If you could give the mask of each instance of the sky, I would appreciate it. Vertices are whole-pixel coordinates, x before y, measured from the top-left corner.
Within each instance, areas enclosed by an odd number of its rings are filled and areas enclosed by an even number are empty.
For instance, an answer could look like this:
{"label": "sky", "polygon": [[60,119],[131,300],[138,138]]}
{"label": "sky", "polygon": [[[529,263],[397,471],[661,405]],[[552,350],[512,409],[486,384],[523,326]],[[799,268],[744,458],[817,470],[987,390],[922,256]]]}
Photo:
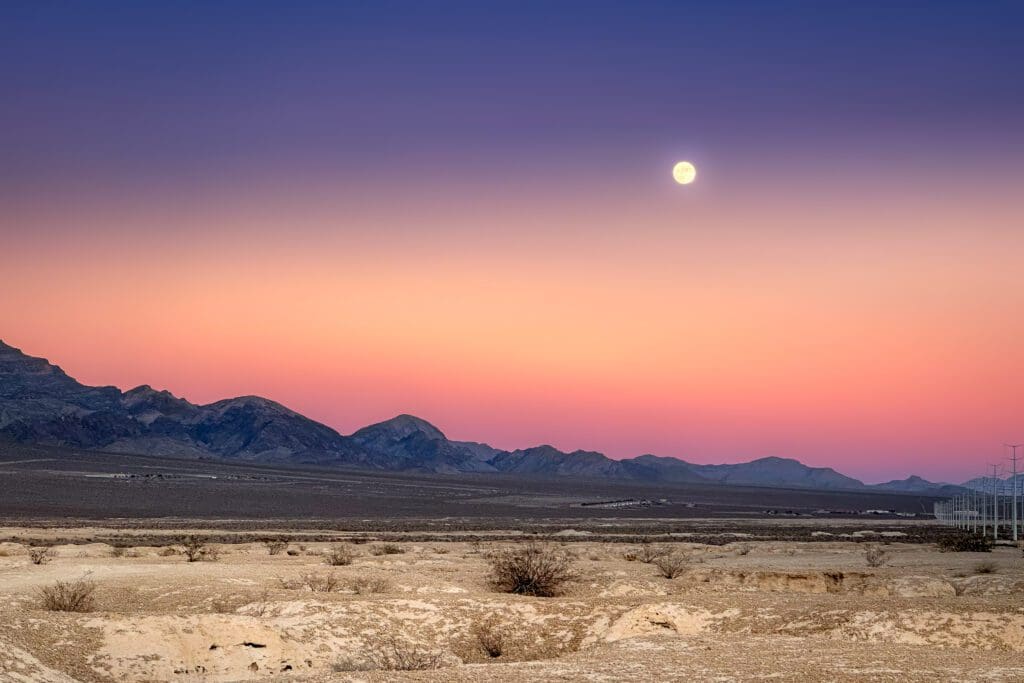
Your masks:
{"label": "sky", "polygon": [[[49,358],[83,382],[128,388],[147,383],[201,403],[248,393],[270,397],[345,433],[403,412],[420,415],[454,437],[511,449],[544,443],[624,457],[653,453],[707,464],[781,455],[876,482],[916,473],[936,480],[964,480],[1003,457],[1002,442],[1024,440],[1024,45],[1020,2],[345,2],[91,3],[38,1],[0,5],[0,339],[31,354]],[[674,184],[670,168],[682,158],[697,165],[696,183]]]}

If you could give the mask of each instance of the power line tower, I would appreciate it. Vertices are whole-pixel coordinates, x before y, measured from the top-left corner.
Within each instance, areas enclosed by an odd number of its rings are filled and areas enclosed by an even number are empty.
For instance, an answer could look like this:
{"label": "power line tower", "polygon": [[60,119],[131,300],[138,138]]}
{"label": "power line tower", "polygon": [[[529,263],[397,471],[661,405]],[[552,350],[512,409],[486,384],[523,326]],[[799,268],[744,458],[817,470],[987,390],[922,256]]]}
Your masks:
{"label": "power line tower", "polygon": [[1018,492],[1017,469],[1018,459],[1017,450],[1024,446],[1024,444],[1005,444],[1005,446],[1011,450],[1012,476],[1011,474],[1012,490],[1011,506],[1012,510],[1012,538],[1014,542],[1018,542]]}
{"label": "power line tower", "polygon": [[999,517],[999,490],[1001,482],[998,475],[1000,466],[999,464],[989,464],[992,469],[992,484],[993,506],[993,540],[998,541]]}

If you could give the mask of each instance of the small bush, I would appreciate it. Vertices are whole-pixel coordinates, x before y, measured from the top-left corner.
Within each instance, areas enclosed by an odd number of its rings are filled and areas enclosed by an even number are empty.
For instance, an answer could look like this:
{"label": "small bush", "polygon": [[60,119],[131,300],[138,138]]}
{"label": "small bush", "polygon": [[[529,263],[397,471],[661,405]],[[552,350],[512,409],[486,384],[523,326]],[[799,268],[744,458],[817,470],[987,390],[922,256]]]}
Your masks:
{"label": "small bush", "polygon": [[737,555],[742,556],[747,556],[751,551],[753,547],[749,544],[743,543],[736,546]]}
{"label": "small bush", "polygon": [[287,542],[281,539],[269,539],[263,542],[266,548],[267,548],[268,554],[272,556],[277,555],[286,550],[288,546]]}
{"label": "small bush", "polygon": [[945,537],[937,543],[939,549],[943,552],[991,552],[993,544],[992,540],[986,536],[978,534],[960,534]]}
{"label": "small bush", "polygon": [[623,558],[628,562],[636,562],[639,558],[638,553],[631,551],[627,551],[623,553]]}
{"label": "small bush", "polygon": [[355,553],[346,545],[339,544],[332,547],[326,556],[326,563],[332,566],[344,566],[351,565],[355,558]]}
{"label": "small bush", "polygon": [[649,564],[653,563],[658,559],[670,553],[666,548],[649,543],[645,543],[640,546],[638,557],[641,562]]}
{"label": "small bush", "polygon": [[51,549],[47,547],[30,547],[28,550],[29,557],[32,564],[37,565],[41,565],[47,563],[51,560],[53,555]]}
{"label": "small bush", "polygon": [[559,594],[564,583],[574,578],[571,560],[560,550],[534,542],[530,542],[522,546],[500,552],[489,558],[493,581],[496,587],[503,592],[542,597],[549,597]]}
{"label": "small bush", "polygon": [[687,558],[677,553],[673,553],[660,556],[652,562],[664,578],[673,579],[682,574],[685,570],[688,564]]}
{"label": "small bush", "polygon": [[993,562],[990,561],[978,562],[974,567],[974,572],[978,574],[990,574],[997,573],[998,569],[997,565]]}
{"label": "small bush", "polygon": [[51,585],[39,589],[39,596],[43,608],[50,611],[76,612],[81,613],[94,611],[95,603],[93,596],[96,586],[94,582],[84,579],[68,582],[58,581]]}
{"label": "small bush", "polygon": [[127,548],[123,546],[112,546],[110,551],[111,557],[117,558],[124,557],[127,553]]}
{"label": "small bush", "polygon": [[422,649],[407,641],[400,640],[392,636],[388,636],[381,651],[375,653],[371,656],[378,669],[386,671],[414,671],[431,670],[441,668],[443,661],[442,653]]}
{"label": "small bush", "polygon": [[371,652],[363,658],[347,658],[338,660],[331,666],[334,673],[351,672],[361,672],[377,670],[386,671],[418,671],[438,669],[443,666],[443,654],[422,649],[407,641],[399,640],[392,635],[383,637],[383,645],[380,650]]}
{"label": "small bush", "polygon": [[188,536],[183,543],[183,552],[188,562],[207,561],[216,561],[219,557],[219,551],[215,548],[208,545],[196,536]]}
{"label": "small bush", "polygon": [[340,581],[338,577],[331,573],[318,574],[312,572],[304,574],[300,577],[301,585],[313,592],[322,592],[327,593],[335,591],[340,586]]}
{"label": "small bush", "polygon": [[880,567],[886,564],[888,552],[879,546],[871,545],[865,548],[864,551],[865,560],[868,566],[875,568]]}
{"label": "small bush", "polygon": [[371,555],[378,556],[387,555],[404,554],[405,550],[400,546],[396,544],[392,544],[388,544],[376,545],[371,547],[370,551]]}
{"label": "small bush", "polygon": [[478,649],[489,658],[497,658],[502,656],[507,651],[508,647],[507,641],[508,639],[506,632],[498,627],[492,622],[488,622],[475,627],[472,632],[472,636]]}
{"label": "small bush", "polygon": [[175,556],[181,554],[175,547],[168,546],[161,549],[158,556],[164,557],[168,557]]}

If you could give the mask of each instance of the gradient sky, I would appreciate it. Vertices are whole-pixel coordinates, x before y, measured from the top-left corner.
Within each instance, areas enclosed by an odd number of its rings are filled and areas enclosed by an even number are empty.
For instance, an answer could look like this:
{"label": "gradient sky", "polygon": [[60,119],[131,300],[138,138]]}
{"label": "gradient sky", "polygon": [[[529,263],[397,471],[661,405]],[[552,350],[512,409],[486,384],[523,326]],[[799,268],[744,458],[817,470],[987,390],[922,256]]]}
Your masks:
{"label": "gradient sky", "polygon": [[[451,436],[510,448],[545,443],[624,457],[649,452],[707,463],[786,455],[873,481],[917,473],[934,479],[963,480],[1002,456],[1001,442],[1024,439],[1024,150],[1024,2],[431,3],[138,3],[25,1],[0,6],[0,339],[53,360],[84,382],[128,388],[144,382],[200,402],[253,392],[273,398],[345,432],[405,411],[430,419]],[[675,186],[669,171],[677,159],[692,159],[701,174],[693,186]]]}

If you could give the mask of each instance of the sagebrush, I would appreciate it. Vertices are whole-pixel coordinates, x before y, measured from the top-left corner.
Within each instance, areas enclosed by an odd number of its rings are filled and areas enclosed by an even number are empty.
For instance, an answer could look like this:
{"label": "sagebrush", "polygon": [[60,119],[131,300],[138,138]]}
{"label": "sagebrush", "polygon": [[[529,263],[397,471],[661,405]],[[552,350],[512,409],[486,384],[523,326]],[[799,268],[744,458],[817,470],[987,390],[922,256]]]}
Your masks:
{"label": "sagebrush", "polygon": [[565,583],[575,578],[572,561],[562,550],[535,542],[531,542],[523,545],[496,553],[489,558],[494,586],[503,592],[542,597],[551,597],[559,594]]}
{"label": "sagebrush", "polygon": [[39,589],[39,597],[43,608],[50,611],[75,612],[80,613],[91,612],[95,607],[95,601],[93,595],[96,588],[96,583],[86,578],[74,581],[57,581],[53,584]]}

